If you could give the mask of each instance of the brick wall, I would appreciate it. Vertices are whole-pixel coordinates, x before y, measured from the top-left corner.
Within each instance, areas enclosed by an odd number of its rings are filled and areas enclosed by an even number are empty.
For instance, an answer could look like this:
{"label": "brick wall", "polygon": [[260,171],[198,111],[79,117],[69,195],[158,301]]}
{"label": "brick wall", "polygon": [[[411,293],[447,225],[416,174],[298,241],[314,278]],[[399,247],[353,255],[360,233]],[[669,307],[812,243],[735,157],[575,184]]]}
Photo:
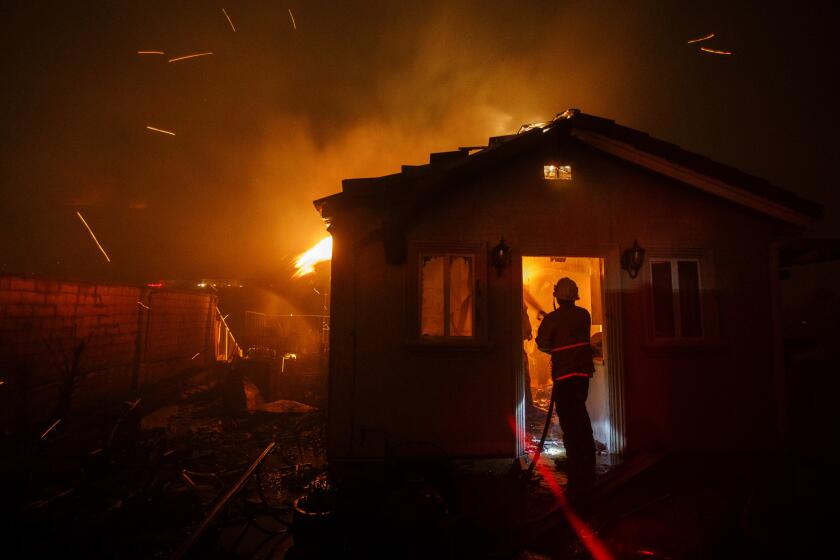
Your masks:
{"label": "brick wall", "polygon": [[127,286],[78,283],[0,276],[0,381],[0,417],[8,419],[19,403],[21,382],[26,384],[33,418],[48,414],[54,405],[63,371],[80,343],[85,342],[79,368],[84,374],[76,391],[74,408],[109,407],[129,397],[135,384],[137,389],[177,374],[188,367],[207,365],[213,358],[211,313],[215,311],[216,296],[201,292],[183,292]]}

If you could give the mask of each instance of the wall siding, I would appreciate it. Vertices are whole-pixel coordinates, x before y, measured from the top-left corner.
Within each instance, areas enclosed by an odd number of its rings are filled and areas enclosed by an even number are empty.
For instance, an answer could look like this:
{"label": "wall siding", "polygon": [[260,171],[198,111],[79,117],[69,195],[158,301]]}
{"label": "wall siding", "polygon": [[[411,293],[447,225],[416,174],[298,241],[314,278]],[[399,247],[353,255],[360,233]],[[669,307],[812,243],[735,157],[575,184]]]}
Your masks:
{"label": "wall siding", "polygon": [[[495,245],[503,235],[515,258],[530,254],[579,255],[617,254],[637,240],[646,249],[702,249],[712,256],[716,278],[707,295],[717,302],[721,340],[695,348],[655,348],[646,337],[642,274],[633,281],[624,271],[608,296],[621,304],[623,330],[624,399],[627,453],[676,448],[766,448],[776,441],[772,386],[772,348],[769,247],[778,224],[758,214],[570,142],[511,161],[503,168],[454,187],[421,210],[422,215],[407,232],[408,242],[459,242]],[[344,351],[332,355],[331,385],[354,388],[352,393],[332,392],[330,407],[340,409],[343,426],[332,426],[329,447],[334,458],[368,458],[389,455],[514,456],[516,443],[508,421],[513,416],[519,331],[517,301],[520,285],[517,266],[509,266],[500,277],[488,269],[488,347],[432,349],[407,345],[405,307],[414,303],[404,289],[412,267],[385,265],[381,241],[348,242],[342,254],[342,237],[359,239],[364,230],[378,225],[377,219],[358,221],[341,214],[335,220],[336,251],[332,279],[334,299],[332,310],[333,349],[342,348],[342,341],[355,341],[355,366],[349,368]],[[544,162],[558,159],[573,165],[573,181],[545,181],[541,176]],[[353,383],[342,377],[352,370]]]}

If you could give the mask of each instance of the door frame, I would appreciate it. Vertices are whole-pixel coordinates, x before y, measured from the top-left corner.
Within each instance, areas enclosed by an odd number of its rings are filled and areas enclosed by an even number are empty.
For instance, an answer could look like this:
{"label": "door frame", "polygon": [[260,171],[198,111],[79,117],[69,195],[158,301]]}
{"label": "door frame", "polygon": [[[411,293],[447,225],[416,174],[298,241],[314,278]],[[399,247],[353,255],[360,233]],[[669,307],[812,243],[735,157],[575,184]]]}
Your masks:
{"label": "door frame", "polygon": [[622,297],[620,251],[618,245],[568,245],[547,243],[530,246],[523,250],[514,252],[512,261],[515,287],[512,314],[515,324],[511,343],[515,360],[513,365],[514,377],[514,405],[516,425],[516,457],[522,456],[525,452],[525,411],[523,405],[525,392],[524,379],[522,334],[522,299],[523,295],[522,262],[523,257],[582,257],[603,259],[602,298],[605,337],[604,350],[608,380],[608,393],[610,432],[609,449],[614,461],[620,462],[626,446],[625,406],[622,312]]}

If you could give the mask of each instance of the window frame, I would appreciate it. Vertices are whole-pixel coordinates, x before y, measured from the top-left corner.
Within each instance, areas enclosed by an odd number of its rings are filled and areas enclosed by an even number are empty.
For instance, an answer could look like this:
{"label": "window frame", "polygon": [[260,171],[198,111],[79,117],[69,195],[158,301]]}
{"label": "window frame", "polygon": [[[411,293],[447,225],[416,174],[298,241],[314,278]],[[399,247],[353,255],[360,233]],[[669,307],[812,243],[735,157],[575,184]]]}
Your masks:
{"label": "window frame", "polygon": [[[712,255],[705,250],[657,250],[649,251],[643,267],[644,273],[643,284],[645,307],[645,328],[648,345],[658,347],[684,347],[717,345],[720,341],[717,308],[714,292],[714,270]],[[697,274],[701,336],[683,336],[682,313],[679,288],[679,275],[678,266],[681,261],[695,262],[697,266]],[[671,295],[673,302],[674,337],[658,336],[656,330],[656,313],[653,286],[653,264],[667,261],[670,265],[671,281]]]}
{"label": "window frame", "polygon": [[[705,339],[705,316],[702,303],[704,291],[701,262],[699,258],[683,258],[679,257],[673,258],[655,257],[650,259],[648,264],[651,281],[650,287],[653,291],[653,275],[652,271],[654,264],[668,263],[670,267],[671,293],[673,304],[672,308],[674,331],[674,335],[670,337],[656,335],[656,316],[654,307],[653,322],[655,338],[662,340],[697,341]],[[680,292],[679,262],[691,262],[696,263],[698,280],[698,297],[700,301],[700,336],[686,336],[682,333],[683,327],[683,314]]]}
{"label": "window frame", "polygon": [[[426,243],[410,243],[409,250],[406,299],[408,311],[405,338],[409,344],[424,346],[472,346],[486,344],[487,338],[486,285],[486,259],[487,247],[485,243],[438,242]],[[449,315],[450,305],[450,257],[470,257],[472,261],[473,302],[472,319],[473,330],[471,336],[454,336],[449,333],[451,328]],[[422,335],[422,275],[423,257],[446,257],[444,269],[444,335]]]}

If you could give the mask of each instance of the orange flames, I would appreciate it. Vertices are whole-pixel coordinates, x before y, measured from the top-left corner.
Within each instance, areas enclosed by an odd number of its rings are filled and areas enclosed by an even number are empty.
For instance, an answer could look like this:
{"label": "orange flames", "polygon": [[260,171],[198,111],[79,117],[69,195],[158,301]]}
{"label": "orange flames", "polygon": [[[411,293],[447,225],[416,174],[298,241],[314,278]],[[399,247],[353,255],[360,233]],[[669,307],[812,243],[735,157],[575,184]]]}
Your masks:
{"label": "orange flames", "polygon": [[295,262],[296,273],[292,277],[297,278],[313,273],[315,265],[321,262],[330,261],[332,254],[332,237],[328,235],[311,248],[298,256]]}

